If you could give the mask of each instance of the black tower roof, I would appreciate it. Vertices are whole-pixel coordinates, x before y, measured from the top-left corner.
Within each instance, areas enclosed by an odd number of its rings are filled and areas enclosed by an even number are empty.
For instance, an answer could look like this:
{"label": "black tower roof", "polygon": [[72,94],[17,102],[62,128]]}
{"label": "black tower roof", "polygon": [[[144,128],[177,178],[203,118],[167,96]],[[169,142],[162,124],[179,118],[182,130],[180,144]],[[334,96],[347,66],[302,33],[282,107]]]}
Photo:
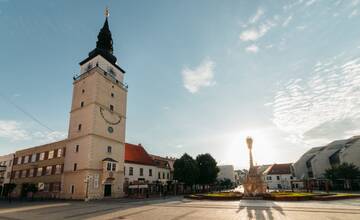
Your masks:
{"label": "black tower roof", "polygon": [[118,69],[122,72],[125,73],[125,71],[116,64],[117,59],[113,54],[113,42],[110,29],[109,30],[108,18],[106,17],[104,24],[99,33],[97,37],[96,48],[91,51],[88,55],[88,58],[80,62],[80,66],[81,65],[98,55],[100,55],[103,57],[112,64]]}

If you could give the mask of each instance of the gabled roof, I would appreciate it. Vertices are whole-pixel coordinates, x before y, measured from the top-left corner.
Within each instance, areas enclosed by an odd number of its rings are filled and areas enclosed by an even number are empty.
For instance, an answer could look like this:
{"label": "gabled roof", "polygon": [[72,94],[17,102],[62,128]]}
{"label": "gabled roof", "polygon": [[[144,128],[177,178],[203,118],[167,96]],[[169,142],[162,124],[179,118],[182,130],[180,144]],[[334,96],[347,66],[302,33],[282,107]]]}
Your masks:
{"label": "gabled roof", "polygon": [[167,157],[163,157],[155,155],[150,155],[154,161],[158,164],[159,167],[168,168],[170,168],[171,172],[174,169],[173,166],[176,159],[177,158]]}
{"label": "gabled roof", "polygon": [[145,165],[156,166],[155,162],[154,161],[142,146],[141,144],[137,145],[132,144],[128,143],[125,143],[125,162],[128,163],[140,164]]}
{"label": "gabled roof", "polygon": [[266,173],[268,175],[276,175],[289,174],[293,173],[291,172],[291,168],[292,164],[291,163],[287,163],[285,164],[274,164],[269,167],[264,173]]}

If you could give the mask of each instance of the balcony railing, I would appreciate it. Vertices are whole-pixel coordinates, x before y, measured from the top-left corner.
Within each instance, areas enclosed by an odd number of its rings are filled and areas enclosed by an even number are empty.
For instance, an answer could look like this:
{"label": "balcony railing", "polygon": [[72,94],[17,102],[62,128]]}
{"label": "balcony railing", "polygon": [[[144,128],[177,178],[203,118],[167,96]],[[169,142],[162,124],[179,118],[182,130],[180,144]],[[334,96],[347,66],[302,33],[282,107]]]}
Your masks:
{"label": "balcony railing", "polygon": [[93,69],[97,68],[101,70],[103,75],[108,79],[114,83],[118,85],[127,91],[128,89],[128,85],[123,83],[116,79],[113,75],[113,73],[108,72],[104,70],[100,67],[99,66],[95,66],[95,67],[89,69],[85,72],[81,74],[82,73],[76,74],[73,77],[74,82],[75,81],[81,79],[90,73]]}

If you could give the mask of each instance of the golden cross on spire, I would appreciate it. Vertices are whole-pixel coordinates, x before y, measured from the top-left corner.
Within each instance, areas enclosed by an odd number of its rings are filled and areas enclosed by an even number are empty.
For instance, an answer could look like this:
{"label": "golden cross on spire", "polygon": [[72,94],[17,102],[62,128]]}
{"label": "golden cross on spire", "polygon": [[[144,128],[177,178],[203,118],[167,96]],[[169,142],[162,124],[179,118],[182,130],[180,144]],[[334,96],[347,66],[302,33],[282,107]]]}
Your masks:
{"label": "golden cross on spire", "polygon": [[105,17],[109,17],[109,7],[106,7],[105,12],[104,13]]}

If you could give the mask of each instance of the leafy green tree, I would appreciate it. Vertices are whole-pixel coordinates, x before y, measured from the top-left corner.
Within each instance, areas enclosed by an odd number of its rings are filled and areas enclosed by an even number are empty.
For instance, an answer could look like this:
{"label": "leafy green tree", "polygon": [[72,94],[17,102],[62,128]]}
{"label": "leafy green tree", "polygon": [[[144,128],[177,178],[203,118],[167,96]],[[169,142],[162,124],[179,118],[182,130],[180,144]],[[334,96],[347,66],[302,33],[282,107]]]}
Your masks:
{"label": "leafy green tree", "polygon": [[10,195],[16,187],[16,184],[12,183],[6,183],[8,184],[4,184],[3,195],[9,197]]}
{"label": "leafy green tree", "polygon": [[325,175],[324,173],[325,178],[326,178],[334,182],[336,180],[344,180],[347,186],[348,185],[351,189],[351,184],[352,180],[356,179],[360,177],[360,169],[353,164],[351,163],[343,163],[338,166],[325,170]]}
{"label": "leafy green tree", "polygon": [[175,179],[186,184],[187,185],[191,185],[191,186],[197,183],[199,174],[199,169],[197,163],[192,157],[185,153],[181,158],[177,159],[174,163],[174,179]]}
{"label": "leafy green tree", "polygon": [[208,153],[204,154],[201,154],[196,157],[196,161],[199,168],[199,176],[198,183],[203,185],[211,184],[215,182],[217,177],[218,171],[219,173],[219,167],[218,169],[216,160],[209,154]]}

